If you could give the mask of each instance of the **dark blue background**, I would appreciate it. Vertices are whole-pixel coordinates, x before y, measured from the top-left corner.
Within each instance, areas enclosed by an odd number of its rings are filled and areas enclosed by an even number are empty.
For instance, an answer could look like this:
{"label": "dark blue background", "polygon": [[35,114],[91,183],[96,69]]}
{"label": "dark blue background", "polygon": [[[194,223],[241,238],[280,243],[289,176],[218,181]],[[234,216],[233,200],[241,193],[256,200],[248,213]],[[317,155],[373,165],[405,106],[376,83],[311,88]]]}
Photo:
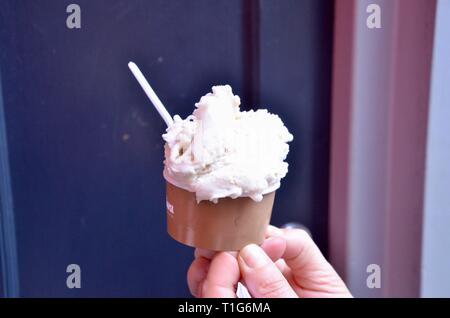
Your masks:
{"label": "dark blue background", "polygon": [[[260,106],[280,115],[295,137],[288,159],[290,171],[277,195],[272,222],[278,225],[291,221],[301,222],[310,227],[321,248],[327,252],[327,228],[330,64],[331,60],[332,2],[312,0],[252,1],[223,0],[167,1],[75,1],[81,8],[81,30],[66,29],[66,6],[74,1],[10,1],[2,1],[0,16],[0,67],[11,173],[21,296],[187,296],[186,273],[193,251],[171,240],[165,231],[164,184],[162,170],[164,125],[129,72],[127,62],[131,59],[138,64],[171,113],[186,117],[193,109],[193,104],[215,84],[230,84],[242,99],[245,109]],[[65,285],[67,264],[78,263],[82,271],[82,288],[70,290]]]}

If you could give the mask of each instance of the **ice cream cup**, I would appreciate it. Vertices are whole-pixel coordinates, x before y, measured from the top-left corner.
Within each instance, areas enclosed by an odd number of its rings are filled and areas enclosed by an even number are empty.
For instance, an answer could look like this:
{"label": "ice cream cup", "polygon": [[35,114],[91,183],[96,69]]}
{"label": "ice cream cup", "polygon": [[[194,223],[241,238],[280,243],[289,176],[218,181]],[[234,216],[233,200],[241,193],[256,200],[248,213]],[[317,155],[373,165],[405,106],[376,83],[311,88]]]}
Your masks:
{"label": "ice cream cup", "polygon": [[195,193],[185,190],[166,181],[166,202],[167,230],[171,237],[177,241],[186,245],[216,251],[236,251],[251,243],[261,244],[265,237],[265,233],[270,220],[275,195],[275,191],[265,194],[259,203],[247,197],[241,197],[234,199],[228,197],[219,199],[217,203],[206,201],[197,202]]}

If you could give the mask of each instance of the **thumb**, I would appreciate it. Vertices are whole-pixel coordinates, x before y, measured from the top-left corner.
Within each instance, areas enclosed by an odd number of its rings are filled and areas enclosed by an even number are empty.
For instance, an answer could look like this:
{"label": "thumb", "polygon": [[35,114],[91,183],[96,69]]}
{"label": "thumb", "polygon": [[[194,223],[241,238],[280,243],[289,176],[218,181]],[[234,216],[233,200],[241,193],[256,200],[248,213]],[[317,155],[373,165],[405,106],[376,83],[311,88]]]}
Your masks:
{"label": "thumb", "polygon": [[243,248],[239,253],[238,260],[241,273],[247,287],[253,297],[262,298],[291,298],[298,297],[291,287],[286,279],[277,267],[259,246],[251,244]]}

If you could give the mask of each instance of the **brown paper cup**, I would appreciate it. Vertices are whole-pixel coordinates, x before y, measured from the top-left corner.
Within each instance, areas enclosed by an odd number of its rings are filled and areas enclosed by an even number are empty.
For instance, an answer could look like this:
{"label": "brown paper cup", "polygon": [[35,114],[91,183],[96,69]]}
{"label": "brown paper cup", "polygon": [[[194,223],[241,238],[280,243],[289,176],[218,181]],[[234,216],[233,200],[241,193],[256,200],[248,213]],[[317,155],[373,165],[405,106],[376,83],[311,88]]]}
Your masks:
{"label": "brown paper cup", "polygon": [[217,251],[236,251],[251,243],[261,244],[265,237],[265,233],[270,220],[274,200],[275,191],[264,195],[262,202],[256,202],[246,196],[234,199],[228,198],[219,199],[217,203],[206,201],[196,202],[195,193],[187,191],[166,182],[166,198],[167,230],[171,237],[181,243],[194,247]]}

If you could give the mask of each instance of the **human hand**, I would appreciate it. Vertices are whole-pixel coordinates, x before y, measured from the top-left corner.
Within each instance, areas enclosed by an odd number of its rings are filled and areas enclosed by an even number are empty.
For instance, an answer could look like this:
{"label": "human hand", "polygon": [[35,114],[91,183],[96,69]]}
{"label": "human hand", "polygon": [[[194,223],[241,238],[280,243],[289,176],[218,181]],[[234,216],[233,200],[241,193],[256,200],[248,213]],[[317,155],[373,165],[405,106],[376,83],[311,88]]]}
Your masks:
{"label": "human hand", "polygon": [[239,252],[215,252],[199,249],[195,250],[195,258],[188,271],[188,283],[191,293],[197,297],[227,298],[236,296],[236,287],[238,282],[242,280],[253,297],[260,298],[303,297],[351,297],[350,293],[342,280],[333,268],[327,261],[311,238],[305,231],[296,229],[280,229],[269,225],[266,239],[260,247],[254,244],[247,245]]}

